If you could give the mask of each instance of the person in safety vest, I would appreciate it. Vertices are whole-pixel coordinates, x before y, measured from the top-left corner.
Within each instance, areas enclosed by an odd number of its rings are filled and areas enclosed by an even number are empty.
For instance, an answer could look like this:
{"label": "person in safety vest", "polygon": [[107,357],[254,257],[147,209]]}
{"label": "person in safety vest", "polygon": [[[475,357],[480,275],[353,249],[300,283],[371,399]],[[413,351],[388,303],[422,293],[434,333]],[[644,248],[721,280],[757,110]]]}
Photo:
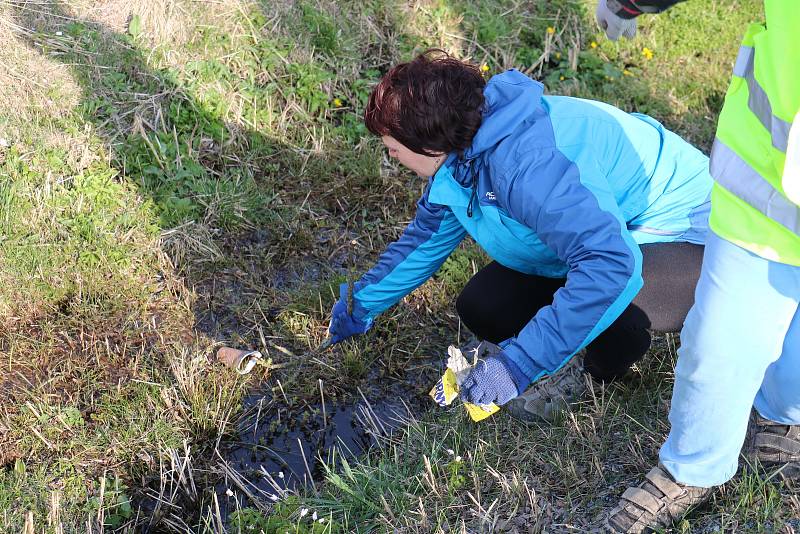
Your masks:
{"label": "person in safety vest", "polygon": [[[555,404],[564,404],[585,385],[583,371],[601,381],[623,376],[651,345],[648,330],[678,331],[691,305],[706,236],[711,184],[707,156],[645,114],[630,114],[600,102],[560,96],[544,96],[543,85],[513,69],[485,80],[478,68],[439,51],[429,51],[390,70],[371,93],[365,112],[366,127],[381,137],[391,157],[428,180],[413,221],[351,290],[343,283],[328,328],[333,343],[368,330],[378,315],[431,277],[468,234],[494,259],[468,282],[455,303],[462,321],[477,337],[500,345],[503,351],[478,363],[462,385],[461,396],[469,402],[507,404],[514,416],[551,418]],[[586,346],[585,358],[573,357]],[[539,380],[555,373],[550,381]]]}
{"label": "person in safety vest", "polygon": [[[800,3],[796,0],[765,0],[765,24],[752,24],[747,30],[733,68],[733,76],[720,116],[709,167],[714,180],[709,235],[694,302],[682,331],[670,415],[671,431],[659,454],[660,465],[650,471],[638,487],[628,489],[606,519],[609,532],[634,533],[673,521],[736,474],[741,447],[749,462],[778,467],[781,476],[794,485],[800,478],[800,119]],[[596,16],[611,38],[634,33],[636,14],[666,9],[677,1],[634,0],[600,0]]]}

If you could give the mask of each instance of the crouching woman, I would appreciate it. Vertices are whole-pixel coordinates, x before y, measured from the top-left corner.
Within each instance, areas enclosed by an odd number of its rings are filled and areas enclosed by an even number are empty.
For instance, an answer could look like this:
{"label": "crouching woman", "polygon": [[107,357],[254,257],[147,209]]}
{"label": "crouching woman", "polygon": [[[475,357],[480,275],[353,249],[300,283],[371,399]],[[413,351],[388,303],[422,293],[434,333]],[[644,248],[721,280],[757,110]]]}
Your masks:
{"label": "crouching woman", "polygon": [[627,113],[604,103],[571,97],[543,95],[544,86],[513,69],[493,77],[487,83],[477,67],[432,50],[391,69],[371,93],[365,113],[366,126],[383,141],[391,157],[428,180],[415,217],[401,236],[353,286],[351,314],[348,310],[346,284],[333,309],[329,332],[334,342],[368,330],[377,316],[433,275],[467,234],[494,260],[475,275],[463,289],[455,304],[462,321],[477,337],[500,345],[502,351],[478,363],[462,386],[462,398],[474,403],[510,403],[512,413],[523,418],[547,417],[580,392],[584,371],[597,380],[610,380],[622,375],[647,352],[651,339],[648,330],[678,331],[693,300],[707,229],[711,180],[705,155],[647,115]]}

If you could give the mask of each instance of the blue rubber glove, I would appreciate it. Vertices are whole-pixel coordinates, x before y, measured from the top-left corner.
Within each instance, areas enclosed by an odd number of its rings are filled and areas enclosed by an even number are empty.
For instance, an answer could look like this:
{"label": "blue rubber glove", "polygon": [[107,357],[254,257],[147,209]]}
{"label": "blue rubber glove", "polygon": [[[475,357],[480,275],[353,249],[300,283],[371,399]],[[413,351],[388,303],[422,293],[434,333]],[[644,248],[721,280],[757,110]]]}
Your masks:
{"label": "blue rubber glove", "polygon": [[368,331],[372,325],[373,321],[372,319],[363,320],[355,317],[355,309],[353,314],[348,314],[347,308],[348,292],[348,285],[345,283],[340,286],[340,298],[334,305],[331,314],[331,322],[329,328],[329,340],[330,344],[335,344],[354,335],[362,334]]}
{"label": "blue rubber glove", "polygon": [[521,394],[530,383],[530,379],[524,375],[514,363],[501,353],[478,362],[460,386],[460,395],[463,400],[475,404],[485,404],[494,403],[498,405],[504,404]]}

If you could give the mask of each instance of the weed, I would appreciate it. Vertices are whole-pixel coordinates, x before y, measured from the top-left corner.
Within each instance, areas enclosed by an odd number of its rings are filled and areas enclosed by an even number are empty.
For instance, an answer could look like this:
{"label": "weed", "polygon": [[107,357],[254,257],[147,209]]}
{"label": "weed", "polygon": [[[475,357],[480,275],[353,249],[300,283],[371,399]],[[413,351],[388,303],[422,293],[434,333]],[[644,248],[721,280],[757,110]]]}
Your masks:
{"label": "weed", "polygon": [[448,490],[453,493],[463,488],[467,481],[465,474],[466,470],[463,461],[460,456],[455,458],[447,464],[447,470],[449,474],[448,486]]}
{"label": "weed", "polygon": [[358,380],[364,377],[368,370],[368,363],[365,359],[363,354],[359,351],[357,347],[353,346],[352,348],[345,348],[342,357],[342,365],[347,377],[353,380]]}
{"label": "weed", "polygon": [[335,24],[331,17],[325,12],[320,10],[308,3],[303,3],[300,7],[302,14],[302,21],[312,36],[312,45],[321,51],[325,55],[335,57],[339,48],[339,33]]}
{"label": "weed", "polygon": [[456,294],[460,291],[469,280],[473,276],[490,261],[483,251],[472,242],[467,245],[462,246],[447,258],[436,274],[436,278],[441,281],[448,290],[451,295]]}
{"label": "weed", "polygon": [[294,534],[334,534],[342,532],[337,523],[329,517],[319,516],[317,512],[306,508],[302,508],[298,499],[290,496],[276,504],[272,513],[268,516],[253,508],[244,508],[233,513],[231,517],[231,525],[243,532],[253,531],[268,534],[282,534],[286,532]]}
{"label": "weed", "polygon": [[103,510],[103,525],[112,529],[119,528],[133,516],[133,510],[130,498],[127,492],[128,488],[118,478],[112,479],[102,478],[98,484],[99,488],[96,489],[97,496],[90,498],[89,503],[89,510]]}

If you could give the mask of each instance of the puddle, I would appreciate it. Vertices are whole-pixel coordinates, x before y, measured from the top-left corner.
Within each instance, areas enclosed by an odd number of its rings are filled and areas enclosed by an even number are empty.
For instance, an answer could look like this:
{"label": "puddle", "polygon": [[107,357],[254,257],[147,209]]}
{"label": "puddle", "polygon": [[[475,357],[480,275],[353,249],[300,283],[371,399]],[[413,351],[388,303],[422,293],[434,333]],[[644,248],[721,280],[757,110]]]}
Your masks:
{"label": "puddle", "polygon": [[[440,376],[441,358],[413,355],[413,366],[390,374],[388,365],[382,375],[373,369],[368,377],[358,380],[361,390],[351,383],[347,392],[337,391],[336,403],[326,397],[324,410],[317,396],[308,403],[283,396],[273,381],[258,386],[245,398],[234,430],[222,442],[209,444],[213,458],[204,458],[202,490],[181,491],[192,495],[173,505],[160,502],[161,490],[152,489],[144,499],[146,510],[160,506],[170,518],[187,517],[195,518],[209,509],[225,523],[235,509],[271,502],[274,497],[320,483],[325,477],[325,464],[336,466],[335,458],[352,458],[363,454],[381,438],[390,434],[410,412],[417,416],[434,406],[426,393]],[[268,291],[289,292],[294,288],[333,278],[334,274],[344,272],[353,251],[346,246],[332,256],[322,259],[309,257],[277,268],[259,262],[264,244],[273,242],[268,232],[253,232],[225,242],[222,247],[227,257],[238,259],[197,273],[191,282],[200,297],[194,310],[197,330],[215,339],[239,346],[260,346],[254,325],[276,321],[280,308],[263,306],[258,295]],[[330,232],[319,239],[326,242],[338,239],[338,233]],[[432,333],[428,342],[447,344]],[[256,313],[253,302],[260,304]]]}
{"label": "puddle", "polygon": [[348,403],[326,404],[324,411],[321,404],[309,404],[298,407],[289,407],[267,387],[250,395],[245,399],[236,437],[220,444],[219,450],[227,466],[228,474],[215,488],[223,518],[238,508],[247,507],[251,501],[248,492],[267,502],[280,496],[287,490],[297,490],[318,483],[324,479],[326,463],[335,467],[338,463],[337,458],[351,459],[364,453],[379,440],[390,435],[392,431],[408,419],[409,410],[416,415],[431,407],[421,391],[402,381],[397,381],[388,392],[373,391],[359,392],[358,399]]}
{"label": "puddle", "polygon": [[[320,481],[324,475],[321,458],[328,460],[334,446],[346,455],[357,455],[362,453],[382,435],[389,434],[397,425],[405,410],[401,402],[382,402],[368,406],[364,401],[352,404],[326,406],[324,417],[321,405],[307,406],[301,410],[288,410],[284,407],[278,408],[276,414],[262,413],[257,427],[253,415],[239,432],[238,440],[221,444],[221,453],[231,467],[243,474],[263,474],[265,470],[277,480],[283,480],[283,489],[292,489],[309,484],[309,478]],[[255,409],[264,399],[253,396],[245,400],[245,408]],[[271,486],[265,483],[261,489],[269,490]]]}

